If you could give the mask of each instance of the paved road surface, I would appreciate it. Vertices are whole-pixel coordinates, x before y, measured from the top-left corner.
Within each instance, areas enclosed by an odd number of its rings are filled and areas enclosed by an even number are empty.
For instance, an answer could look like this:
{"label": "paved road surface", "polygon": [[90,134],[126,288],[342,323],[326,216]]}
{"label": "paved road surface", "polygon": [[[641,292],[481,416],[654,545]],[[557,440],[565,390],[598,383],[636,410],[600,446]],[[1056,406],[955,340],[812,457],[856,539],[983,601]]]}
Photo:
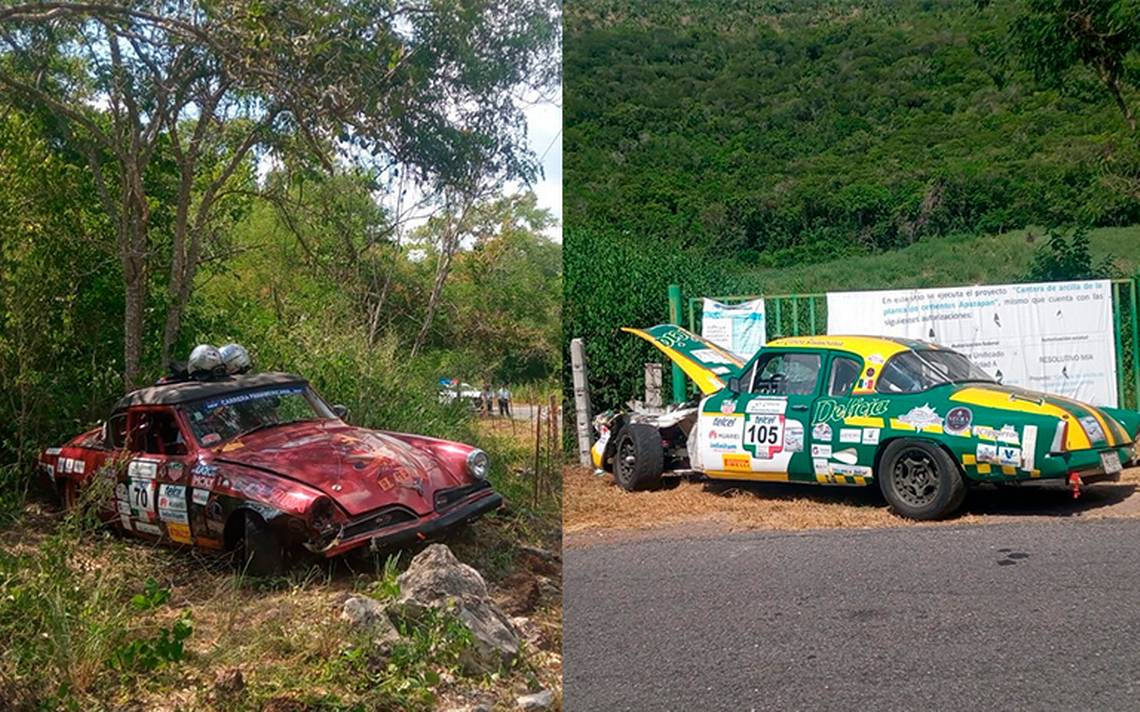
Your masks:
{"label": "paved road surface", "polygon": [[944,709],[1043,710],[1140,710],[1140,520],[1036,521],[994,525],[795,533],[739,533],[703,538],[642,538],[567,549],[564,558],[564,705],[566,710],[897,710]]}

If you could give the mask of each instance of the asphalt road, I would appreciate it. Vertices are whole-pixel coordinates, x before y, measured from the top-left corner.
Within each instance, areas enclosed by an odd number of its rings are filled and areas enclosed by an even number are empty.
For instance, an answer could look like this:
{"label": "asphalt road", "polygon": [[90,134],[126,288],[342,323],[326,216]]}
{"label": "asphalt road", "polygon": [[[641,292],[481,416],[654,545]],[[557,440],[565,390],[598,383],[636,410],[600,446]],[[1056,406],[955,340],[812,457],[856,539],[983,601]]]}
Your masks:
{"label": "asphalt road", "polygon": [[963,527],[815,531],[804,533],[736,533],[717,537],[681,538],[676,535],[596,544],[564,551],[564,709],[571,712],[590,710],[971,710],[1140,710],[1140,519],[1086,522],[1051,520]]}

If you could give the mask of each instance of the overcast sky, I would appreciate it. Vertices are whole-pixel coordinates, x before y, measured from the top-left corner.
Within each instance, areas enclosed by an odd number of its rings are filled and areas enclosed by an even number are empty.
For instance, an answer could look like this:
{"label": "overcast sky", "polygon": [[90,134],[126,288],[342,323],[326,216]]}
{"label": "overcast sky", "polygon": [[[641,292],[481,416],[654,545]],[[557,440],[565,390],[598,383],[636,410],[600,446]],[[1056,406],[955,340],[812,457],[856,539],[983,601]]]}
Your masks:
{"label": "overcast sky", "polygon": [[539,206],[549,209],[557,219],[559,224],[548,233],[553,238],[561,243],[562,231],[562,95],[560,90],[551,102],[534,105],[526,110],[530,148],[541,161],[543,169],[543,176],[533,187]]}

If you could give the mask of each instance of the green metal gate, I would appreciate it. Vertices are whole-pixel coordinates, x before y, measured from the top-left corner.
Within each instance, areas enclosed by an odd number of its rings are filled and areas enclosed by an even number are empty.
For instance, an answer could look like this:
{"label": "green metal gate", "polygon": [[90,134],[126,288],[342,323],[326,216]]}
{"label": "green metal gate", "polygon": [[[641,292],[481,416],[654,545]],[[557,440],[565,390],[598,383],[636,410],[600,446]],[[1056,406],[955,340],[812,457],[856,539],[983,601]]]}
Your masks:
{"label": "green metal gate", "polygon": [[[1140,312],[1137,308],[1138,300],[1138,285],[1136,279],[1115,279],[1112,284],[1115,348],[1117,359],[1118,393],[1120,406],[1140,411],[1140,359],[1137,352],[1137,336],[1140,331]],[[764,297],[769,340],[786,336],[817,335],[827,333],[827,306],[826,293],[807,293],[802,294],[772,295]],[[688,329],[694,333],[700,333],[701,305],[704,297],[688,297]],[[760,295],[711,296],[707,298],[726,304],[738,303],[759,299]]]}

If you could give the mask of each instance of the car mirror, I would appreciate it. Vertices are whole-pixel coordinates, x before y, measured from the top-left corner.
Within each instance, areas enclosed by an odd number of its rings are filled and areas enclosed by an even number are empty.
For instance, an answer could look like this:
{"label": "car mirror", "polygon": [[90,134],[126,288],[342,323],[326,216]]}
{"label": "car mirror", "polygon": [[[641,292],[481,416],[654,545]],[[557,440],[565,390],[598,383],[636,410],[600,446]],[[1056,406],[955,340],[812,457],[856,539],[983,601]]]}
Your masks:
{"label": "car mirror", "polygon": [[335,416],[343,420],[347,420],[349,415],[349,409],[345,406],[341,404],[337,404],[332,406],[332,411]]}
{"label": "car mirror", "polygon": [[727,388],[731,393],[737,394],[741,392],[741,383],[739,377],[733,377],[728,380]]}

